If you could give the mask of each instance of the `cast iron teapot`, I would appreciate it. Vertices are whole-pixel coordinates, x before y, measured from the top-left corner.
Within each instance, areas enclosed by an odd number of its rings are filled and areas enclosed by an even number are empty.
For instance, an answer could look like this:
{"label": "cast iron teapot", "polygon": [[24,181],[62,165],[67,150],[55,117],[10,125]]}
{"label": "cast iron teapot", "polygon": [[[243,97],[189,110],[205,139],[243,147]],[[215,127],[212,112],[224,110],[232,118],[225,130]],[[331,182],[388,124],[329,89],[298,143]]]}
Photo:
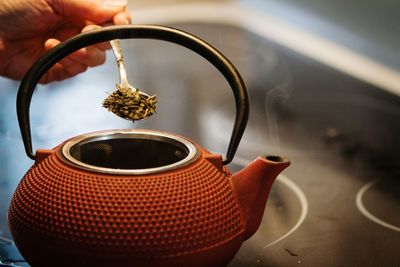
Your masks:
{"label": "cast iron teapot", "polygon": [[[269,192],[275,177],[290,164],[287,159],[276,156],[261,156],[233,176],[226,166],[233,158],[247,123],[249,108],[247,92],[241,77],[233,65],[216,49],[193,35],[168,27],[148,25],[128,25],[107,27],[78,35],[62,43],[50,51],[35,63],[22,80],[17,97],[18,119],[27,155],[35,161],[18,186],[13,196],[8,214],[9,226],[16,245],[26,260],[33,266],[138,266],[142,267],[153,266],[226,266],[239,249],[242,243],[255,233],[261,221]],[[73,137],[51,150],[38,149],[34,155],[32,148],[29,114],[30,103],[33,92],[42,75],[62,58],[83,47],[119,38],[149,38],[172,42],[191,49],[211,62],[227,79],[233,91],[236,104],[236,114],[234,126],[226,158],[209,152],[188,138],[160,131],[130,129],[101,131]]]}

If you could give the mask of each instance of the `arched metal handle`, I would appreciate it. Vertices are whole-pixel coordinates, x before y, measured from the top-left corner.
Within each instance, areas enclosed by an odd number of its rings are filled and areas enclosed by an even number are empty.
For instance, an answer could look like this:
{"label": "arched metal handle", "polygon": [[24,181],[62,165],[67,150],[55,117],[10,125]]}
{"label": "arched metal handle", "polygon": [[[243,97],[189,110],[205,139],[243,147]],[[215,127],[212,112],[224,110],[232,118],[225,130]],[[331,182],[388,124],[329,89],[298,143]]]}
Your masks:
{"label": "arched metal handle", "polygon": [[33,64],[22,80],[19,89],[17,97],[17,112],[19,124],[26,152],[29,158],[36,159],[32,149],[32,145],[29,110],[32,96],[37,84],[41,78],[52,66],[65,57],[81,48],[101,42],[108,41],[115,39],[156,39],[171,42],[185,47],[197,53],[206,59],[211,63],[222,73],[229,83],[233,92],[236,105],[236,113],[234,125],[230,140],[226,157],[223,162],[225,164],[231,163],[245,129],[247,123],[249,112],[249,104],[248,97],[245,85],[239,73],[229,60],[217,50],[209,44],[202,40],[190,34],[176,29],[163,26],[153,25],[127,25],[123,26],[111,26],[79,34],[58,45],[49,51]]}

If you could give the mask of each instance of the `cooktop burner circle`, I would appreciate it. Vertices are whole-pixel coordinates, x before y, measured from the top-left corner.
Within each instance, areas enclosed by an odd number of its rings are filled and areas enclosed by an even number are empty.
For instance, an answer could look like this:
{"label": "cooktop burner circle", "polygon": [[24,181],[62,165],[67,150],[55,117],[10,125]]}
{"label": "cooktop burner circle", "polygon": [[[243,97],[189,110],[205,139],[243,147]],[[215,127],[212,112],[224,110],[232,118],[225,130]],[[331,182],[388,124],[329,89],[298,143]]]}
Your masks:
{"label": "cooktop burner circle", "polygon": [[375,179],[370,181],[360,188],[356,196],[356,205],[359,211],[368,219],[384,227],[400,233],[400,213],[398,212],[400,209],[400,203],[397,198],[400,194],[400,188],[395,186],[386,179]]}
{"label": "cooktop burner circle", "polygon": [[[308,213],[308,202],[304,193],[298,185],[288,178],[281,174],[274,183],[269,196],[261,225],[255,235],[248,240],[247,243],[253,243],[259,247],[266,248],[279,242],[287,237],[297,230],[304,221]],[[250,160],[237,157],[233,160],[232,164],[239,168],[245,167],[250,161]],[[231,169],[237,169],[233,165]]]}

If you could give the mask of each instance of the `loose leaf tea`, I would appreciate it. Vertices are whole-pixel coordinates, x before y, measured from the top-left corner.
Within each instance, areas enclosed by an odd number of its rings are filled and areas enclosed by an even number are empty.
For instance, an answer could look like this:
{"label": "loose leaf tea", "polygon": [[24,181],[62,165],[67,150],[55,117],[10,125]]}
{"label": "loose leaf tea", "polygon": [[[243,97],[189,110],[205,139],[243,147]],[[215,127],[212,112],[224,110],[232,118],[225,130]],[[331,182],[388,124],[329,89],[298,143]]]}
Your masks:
{"label": "loose leaf tea", "polygon": [[117,89],[108,96],[103,102],[103,106],[118,116],[125,119],[134,121],[137,120],[141,120],[151,116],[155,113],[156,105],[157,101],[155,95],[151,96],[147,96],[134,89],[120,87],[117,83]]}

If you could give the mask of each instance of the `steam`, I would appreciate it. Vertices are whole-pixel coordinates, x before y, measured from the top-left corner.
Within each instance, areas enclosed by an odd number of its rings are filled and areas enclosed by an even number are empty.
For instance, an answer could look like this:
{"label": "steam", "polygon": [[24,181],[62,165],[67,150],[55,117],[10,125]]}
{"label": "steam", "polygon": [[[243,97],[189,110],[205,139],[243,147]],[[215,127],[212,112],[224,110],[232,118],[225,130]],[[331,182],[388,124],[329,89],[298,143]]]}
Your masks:
{"label": "steam", "polygon": [[281,62],[280,66],[277,66],[280,75],[279,79],[272,88],[267,90],[265,94],[264,109],[267,125],[267,129],[268,137],[271,143],[277,148],[277,152],[281,152],[281,144],[279,131],[279,127],[278,114],[281,111],[278,109],[282,108],[282,104],[288,100],[291,95],[293,91],[292,80],[292,76],[288,66],[285,62]]}
{"label": "steam", "polygon": [[[227,42],[226,35],[217,34],[218,46],[231,59],[234,64],[236,64],[248,87],[248,91],[250,95],[251,107],[250,120],[244,138],[241,140],[247,151],[252,151],[255,153],[265,153],[265,151],[281,154],[281,138],[279,132],[280,119],[285,115],[283,108],[285,103],[293,93],[293,84],[292,74],[289,66],[285,59],[276,48],[272,47],[269,42],[244,32],[235,30],[229,32],[232,36],[227,40],[236,40]],[[221,119],[219,119],[219,129],[221,126]]]}

